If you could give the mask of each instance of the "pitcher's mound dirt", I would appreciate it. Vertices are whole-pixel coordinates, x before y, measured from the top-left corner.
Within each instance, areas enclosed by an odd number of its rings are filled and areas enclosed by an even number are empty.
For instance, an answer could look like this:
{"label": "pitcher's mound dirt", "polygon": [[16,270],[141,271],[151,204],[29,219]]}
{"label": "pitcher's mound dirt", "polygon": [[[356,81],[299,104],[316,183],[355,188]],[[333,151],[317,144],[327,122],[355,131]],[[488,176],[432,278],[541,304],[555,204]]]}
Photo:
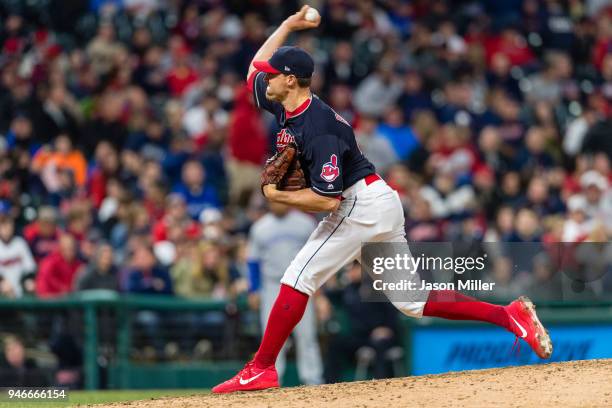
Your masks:
{"label": "pitcher's mound dirt", "polygon": [[237,407],[241,408],[262,407],[266,408],[287,407],[375,407],[379,408],[406,407],[612,407],[612,360],[590,360],[460,372],[385,380],[367,381],[327,385],[289,388],[225,395],[198,395],[186,397],[170,398],[109,405],[114,407],[125,406],[132,408],[159,408],[180,407],[184,408],[217,407]]}

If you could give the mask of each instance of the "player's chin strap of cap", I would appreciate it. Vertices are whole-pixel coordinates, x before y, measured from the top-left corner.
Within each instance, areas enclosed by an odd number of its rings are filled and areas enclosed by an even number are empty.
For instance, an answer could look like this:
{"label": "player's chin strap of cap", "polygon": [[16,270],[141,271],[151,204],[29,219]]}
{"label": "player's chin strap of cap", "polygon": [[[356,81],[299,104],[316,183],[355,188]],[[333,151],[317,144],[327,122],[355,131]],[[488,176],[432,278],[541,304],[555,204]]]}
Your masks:
{"label": "player's chin strap of cap", "polygon": [[[378,174],[374,173],[371,174],[367,176],[363,179],[367,187],[368,186],[377,181],[382,180],[382,179]],[[340,195],[341,196],[337,196],[336,198],[342,201],[345,199],[345,198]]]}

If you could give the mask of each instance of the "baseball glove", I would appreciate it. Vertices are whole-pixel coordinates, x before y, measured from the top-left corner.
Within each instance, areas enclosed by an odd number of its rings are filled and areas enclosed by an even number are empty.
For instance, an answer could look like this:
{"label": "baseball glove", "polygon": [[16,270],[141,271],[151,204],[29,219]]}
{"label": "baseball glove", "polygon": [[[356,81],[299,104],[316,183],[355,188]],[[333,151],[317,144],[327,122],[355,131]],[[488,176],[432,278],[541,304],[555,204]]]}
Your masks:
{"label": "baseball glove", "polygon": [[277,153],[267,161],[261,176],[261,187],[263,191],[263,185],[271,184],[275,184],[279,190],[290,191],[295,191],[306,187],[306,183],[303,170],[302,171],[298,156],[297,146],[292,143],[286,146],[280,153]]}

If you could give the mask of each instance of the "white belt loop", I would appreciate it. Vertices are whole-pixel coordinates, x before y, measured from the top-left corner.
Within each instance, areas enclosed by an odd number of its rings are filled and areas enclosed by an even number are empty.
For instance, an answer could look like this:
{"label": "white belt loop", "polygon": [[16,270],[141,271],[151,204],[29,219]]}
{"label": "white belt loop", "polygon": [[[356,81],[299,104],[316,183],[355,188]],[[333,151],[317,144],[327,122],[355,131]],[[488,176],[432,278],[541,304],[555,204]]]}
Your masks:
{"label": "white belt loop", "polygon": [[346,198],[354,196],[358,191],[364,190],[367,186],[367,185],[364,178],[362,178],[351,186],[342,192],[342,197]]}

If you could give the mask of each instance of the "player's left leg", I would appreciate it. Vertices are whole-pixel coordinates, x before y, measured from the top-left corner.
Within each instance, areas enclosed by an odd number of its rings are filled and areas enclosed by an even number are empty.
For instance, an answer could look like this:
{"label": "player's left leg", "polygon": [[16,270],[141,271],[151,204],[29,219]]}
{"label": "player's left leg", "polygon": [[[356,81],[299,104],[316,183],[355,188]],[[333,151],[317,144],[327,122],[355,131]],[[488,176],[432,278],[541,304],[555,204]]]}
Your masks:
{"label": "player's left leg", "polygon": [[[521,297],[506,306],[497,305],[481,301],[453,290],[433,290],[428,292],[426,302],[392,302],[401,312],[413,317],[429,316],[453,320],[466,320],[487,322],[504,328],[527,342],[539,357],[545,359],[551,357],[553,346],[549,335],[537,316],[533,303],[527,297]],[[396,215],[397,228],[391,234],[383,234],[380,240],[384,242],[407,243],[404,232],[404,218],[399,197],[396,204],[397,210],[388,212]]]}
{"label": "player's left leg", "polygon": [[453,320],[467,320],[487,322],[504,328],[527,342],[537,355],[544,360],[552,355],[552,342],[546,330],[540,321],[535,311],[535,307],[529,299],[523,296],[506,306],[502,306],[489,303],[467,296],[453,290],[437,290],[430,292],[423,310],[423,316],[436,317]]}

